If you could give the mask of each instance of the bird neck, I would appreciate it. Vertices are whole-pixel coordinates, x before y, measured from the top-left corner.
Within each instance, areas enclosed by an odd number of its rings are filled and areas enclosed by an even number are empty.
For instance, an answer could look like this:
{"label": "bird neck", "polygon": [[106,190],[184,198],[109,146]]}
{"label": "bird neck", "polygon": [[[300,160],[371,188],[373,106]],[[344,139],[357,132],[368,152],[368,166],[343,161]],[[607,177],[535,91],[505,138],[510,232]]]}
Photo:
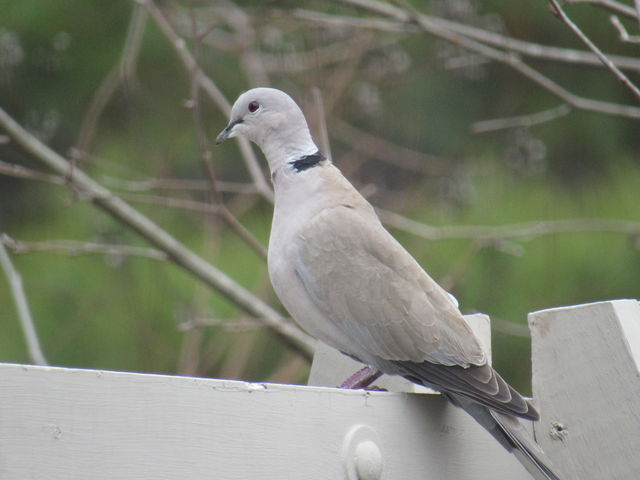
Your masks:
{"label": "bird neck", "polygon": [[317,155],[320,151],[313,141],[307,128],[300,128],[290,133],[285,137],[274,135],[265,136],[259,144],[267,160],[272,174],[280,175],[303,170],[318,160]]}

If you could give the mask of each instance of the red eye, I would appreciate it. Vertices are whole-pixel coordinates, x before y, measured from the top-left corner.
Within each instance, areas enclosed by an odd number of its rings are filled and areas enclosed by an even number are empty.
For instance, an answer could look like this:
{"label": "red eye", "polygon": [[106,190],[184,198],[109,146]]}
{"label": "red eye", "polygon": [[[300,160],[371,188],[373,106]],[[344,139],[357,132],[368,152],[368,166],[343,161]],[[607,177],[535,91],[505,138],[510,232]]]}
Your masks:
{"label": "red eye", "polygon": [[248,106],[248,110],[252,113],[258,110],[259,106],[260,106],[258,102],[256,101],[251,101]]}

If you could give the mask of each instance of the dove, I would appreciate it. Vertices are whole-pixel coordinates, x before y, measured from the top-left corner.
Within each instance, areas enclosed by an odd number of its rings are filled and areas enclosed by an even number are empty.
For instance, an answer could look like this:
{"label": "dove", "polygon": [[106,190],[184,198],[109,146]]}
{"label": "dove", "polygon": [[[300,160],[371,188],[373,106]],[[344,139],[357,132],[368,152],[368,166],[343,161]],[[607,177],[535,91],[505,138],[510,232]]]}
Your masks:
{"label": "dove", "polygon": [[312,336],[366,366],[343,385],[353,387],[364,387],[382,373],[400,376],[438,391],[455,405],[464,409],[502,445],[514,454],[536,479],[559,480],[544,452],[529,436],[519,419],[539,420],[539,413],[491,367],[479,341],[461,314],[455,299],[430,277],[405,248],[385,229],[371,205],[342,174],[338,168],[320,152],[312,138],[303,112],[288,94],[274,88],[254,88],[240,95],[232,107],[229,123],[215,139],[218,144],[229,138],[245,136],[262,150],[268,164],[274,189],[274,211],[268,249],[268,271],[275,293],[296,322]]}

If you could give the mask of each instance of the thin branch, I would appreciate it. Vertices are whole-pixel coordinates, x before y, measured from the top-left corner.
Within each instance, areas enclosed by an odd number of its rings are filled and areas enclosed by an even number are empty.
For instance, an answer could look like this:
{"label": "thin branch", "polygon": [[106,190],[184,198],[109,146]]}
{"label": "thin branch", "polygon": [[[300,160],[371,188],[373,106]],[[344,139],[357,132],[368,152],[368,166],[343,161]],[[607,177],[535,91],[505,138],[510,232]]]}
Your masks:
{"label": "thin branch", "polygon": [[640,20],[640,10],[634,10],[634,8],[619,2],[615,0],[564,0],[564,3],[569,4],[586,3],[598,6],[599,7],[616,13],[622,15],[635,19]]}
{"label": "thin branch", "polygon": [[[219,216],[226,224],[231,229],[255,251],[263,260],[267,260],[267,251],[251,233],[226,207],[223,202],[221,193],[217,190],[217,174],[212,160],[213,156],[210,147],[209,138],[205,129],[201,111],[200,92],[200,85],[197,79],[197,71],[192,71],[192,106],[193,120],[198,140],[201,159],[206,174],[209,181],[211,201],[213,205],[218,207]],[[196,57],[198,56],[201,45],[197,32],[197,23],[195,18],[193,9],[191,7],[190,11],[192,24],[192,34],[195,44]]]}
{"label": "thin branch", "polygon": [[382,209],[376,209],[377,214],[386,225],[429,240],[464,239],[473,239],[491,241],[513,240],[524,241],[529,241],[544,235],[577,232],[594,232],[617,233],[635,237],[640,235],[640,222],[612,219],[576,219],[549,221],[525,222],[500,226],[481,226],[475,225],[434,227]]}
{"label": "thin branch", "polygon": [[[148,178],[143,180],[129,180],[103,175],[102,180],[107,185],[120,190],[124,190],[136,192],[147,191],[155,189],[160,189],[186,191],[206,191],[210,189],[210,183],[208,180],[192,179]],[[259,193],[254,184],[234,182],[216,181],[216,189],[221,192],[254,195]]]}
{"label": "thin branch", "polygon": [[407,170],[433,175],[439,175],[450,174],[452,168],[452,163],[443,158],[414,150],[391,142],[378,135],[374,135],[361,130],[342,120],[335,120],[332,124],[332,135],[348,145],[355,150],[382,161]]}
{"label": "thin branch", "polygon": [[72,168],[70,162],[52,150],[23,128],[0,107],[0,127],[32,158],[41,162],[68,179],[70,183],[118,221],[135,231],[169,256],[172,261],[217,291],[230,301],[251,315],[260,318],[264,318],[270,328],[283,342],[308,359],[312,356],[315,342],[309,336],[293,325],[289,323],[275,310],[216,268],[194,253],[160,227],[101,185],[96,182],[78,168]]}
{"label": "thin branch", "polygon": [[[11,288],[18,315],[26,342],[29,356],[32,362],[37,365],[49,365],[42,351],[38,337],[22,283],[22,279],[19,273],[12,264],[10,257],[2,241],[0,241],[0,266],[4,271]],[[0,239],[4,239],[1,235]]]}
{"label": "thin branch", "polygon": [[487,246],[486,242],[476,240],[469,243],[465,251],[452,268],[446,275],[439,279],[439,283],[446,291],[451,292],[455,290],[457,285],[467,272],[471,265],[474,259],[481,250]]}
{"label": "thin branch", "polygon": [[636,107],[588,99],[573,94],[552,80],[522,61],[518,56],[489,46],[457,33],[417,11],[410,5],[405,3],[407,11],[395,7],[370,0],[342,0],[345,2],[355,4],[374,11],[391,15],[396,19],[415,24],[426,33],[432,34],[499,62],[503,63],[511,67],[574,107],[585,110],[640,119],[640,108]]}
{"label": "thin branch", "polygon": [[[520,40],[505,35],[422,13],[421,16],[440,26],[453,32],[492,46],[529,57],[550,61],[589,66],[602,66],[600,60],[591,52],[566,48],[548,46]],[[393,6],[389,9],[380,10],[378,2],[368,5],[370,11],[380,14],[385,14],[394,20],[389,20],[374,18],[362,18],[327,14],[301,9],[294,10],[291,15],[295,18],[316,23],[321,23],[365,29],[371,29],[393,33],[418,33],[422,30],[415,25],[408,22],[409,17],[403,10]],[[620,69],[640,71],[640,60],[636,58],[617,55],[608,55]]]}
{"label": "thin branch", "polygon": [[109,72],[96,92],[82,122],[82,127],[78,135],[75,145],[71,150],[74,159],[80,159],[77,154],[88,151],[100,118],[106,106],[121,82],[131,80],[139,54],[147,18],[146,11],[138,5],[134,5],[122,53],[118,61]]}
{"label": "thin branch", "polygon": [[332,156],[330,143],[327,129],[324,105],[321,90],[317,86],[311,87],[311,89],[316,117],[316,124],[318,128],[320,149],[329,160],[332,160]]}
{"label": "thin branch", "polygon": [[568,16],[557,1],[558,0],[549,0],[554,12],[566,26],[570,28],[583,43],[587,46],[628,90],[640,101],[640,89],[606,56],[582,31]]}
{"label": "thin branch", "polygon": [[236,33],[236,37],[242,39],[239,50],[241,65],[251,86],[254,87],[260,87],[271,84],[265,67],[260,56],[256,50],[256,33],[251,23],[250,17],[231,0],[224,1],[219,10],[219,14],[224,16],[227,23],[235,29]]}
{"label": "thin branch", "polygon": [[4,175],[13,177],[47,182],[59,185],[66,185],[67,181],[63,177],[44,173],[25,167],[18,165],[0,161],[0,175]]}
{"label": "thin branch", "polygon": [[2,243],[15,254],[19,254],[35,252],[50,252],[66,254],[73,256],[88,254],[102,254],[112,256],[134,256],[158,260],[169,260],[168,256],[165,252],[155,249],[125,245],[109,244],[63,240],[40,242],[29,242],[19,241],[14,239],[8,235],[4,234],[0,239],[0,243]]}
{"label": "thin branch", "polygon": [[284,72],[289,74],[316,71],[321,68],[340,63],[352,61],[364,49],[366,51],[381,50],[399,42],[396,38],[367,38],[360,36],[356,36],[347,40],[335,42],[325,46],[319,46],[313,50],[289,52],[278,52],[277,54],[261,53],[260,56],[267,72],[279,73]]}
{"label": "thin branch", "polygon": [[133,202],[144,203],[180,209],[214,215],[224,220],[240,238],[246,242],[262,259],[267,259],[267,251],[251,233],[237,219],[224,205],[207,203],[186,199],[172,197],[131,193],[121,193],[119,197]]}
{"label": "thin branch", "polygon": [[[137,0],[141,5],[145,6],[160,29],[174,48],[188,73],[193,73],[200,86],[225,115],[230,115],[231,105],[217,86],[202,70],[187,47],[186,41],[177,34],[166,17],[152,0]],[[273,198],[273,191],[266,181],[255,154],[248,141],[244,138],[238,138],[238,145],[252,180],[263,197],[272,202]]]}
{"label": "thin branch", "polygon": [[[253,235],[237,219],[224,205],[213,205],[191,200],[164,196],[146,195],[131,193],[122,193],[120,197],[131,201],[187,210],[216,215],[224,220],[240,238],[246,242],[261,258],[266,259],[267,251]],[[26,179],[44,181],[58,185],[74,186],[65,178],[54,175],[46,174],[21,166],[0,161],[0,175],[4,175]],[[147,181],[137,182],[130,182],[132,186],[131,190],[137,191],[149,189]],[[199,190],[207,190],[207,185],[198,184]],[[126,182],[124,186],[130,186]],[[222,181],[223,186],[227,185]],[[251,193],[256,193],[254,189]]]}
{"label": "thin branch", "polygon": [[478,121],[471,125],[471,131],[474,133],[484,133],[504,129],[529,127],[554,120],[570,113],[571,109],[567,104],[562,104],[551,109],[527,115]]}
{"label": "thin branch", "polygon": [[[614,15],[610,16],[610,21],[617,31],[621,41],[627,43],[640,44],[640,35],[630,35],[620,20],[618,16]],[[640,0],[636,1],[640,2]]]}
{"label": "thin branch", "polygon": [[530,338],[530,332],[528,327],[524,325],[492,316],[490,321],[492,330],[494,330],[504,334],[514,336],[526,338]]}
{"label": "thin branch", "polygon": [[185,321],[178,324],[178,329],[182,331],[186,331],[208,327],[221,327],[225,330],[231,332],[244,332],[264,328],[265,324],[261,319],[249,318],[243,318],[236,320],[232,320],[220,318],[196,317],[192,317]]}

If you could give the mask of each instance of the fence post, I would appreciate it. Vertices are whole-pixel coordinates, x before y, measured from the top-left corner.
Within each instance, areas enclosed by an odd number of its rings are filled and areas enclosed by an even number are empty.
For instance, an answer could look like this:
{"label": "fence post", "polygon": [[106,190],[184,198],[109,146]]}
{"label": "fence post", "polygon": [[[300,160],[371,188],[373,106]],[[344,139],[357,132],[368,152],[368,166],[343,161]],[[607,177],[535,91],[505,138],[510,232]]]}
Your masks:
{"label": "fence post", "polygon": [[529,321],[532,337],[532,380],[534,397],[541,411],[541,421],[534,426],[537,440],[567,480],[640,479],[640,305],[637,300],[616,300],[540,311],[529,314]]}

